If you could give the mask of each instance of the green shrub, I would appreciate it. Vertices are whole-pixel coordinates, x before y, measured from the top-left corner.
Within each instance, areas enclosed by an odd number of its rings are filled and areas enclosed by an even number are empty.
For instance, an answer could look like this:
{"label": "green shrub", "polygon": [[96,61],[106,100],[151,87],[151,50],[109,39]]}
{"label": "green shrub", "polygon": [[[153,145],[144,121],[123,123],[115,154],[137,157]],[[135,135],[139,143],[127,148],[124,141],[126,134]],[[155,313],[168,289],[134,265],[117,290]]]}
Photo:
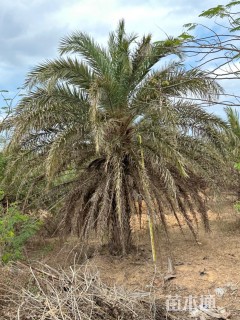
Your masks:
{"label": "green shrub", "polygon": [[32,237],[40,229],[41,223],[33,217],[22,213],[18,208],[17,203],[13,203],[5,210],[1,209],[0,224],[0,258],[3,263],[23,258],[23,249],[28,239]]}

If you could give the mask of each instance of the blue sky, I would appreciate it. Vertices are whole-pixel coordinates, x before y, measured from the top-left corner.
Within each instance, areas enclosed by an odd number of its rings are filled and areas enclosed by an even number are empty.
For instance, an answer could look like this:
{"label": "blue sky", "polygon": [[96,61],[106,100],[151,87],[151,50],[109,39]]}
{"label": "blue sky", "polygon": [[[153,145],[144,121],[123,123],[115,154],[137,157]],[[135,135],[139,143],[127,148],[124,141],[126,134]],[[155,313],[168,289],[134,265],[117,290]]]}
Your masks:
{"label": "blue sky", "polygon": [[17,87],[21,86],[25,78],[27,72],[34,66],[42,61],[56,57],[59,40],[66,35],[76,30],[84,31],[89,33],[100,42],[104,43],[110,30],[115,29],[119,19],[124,18],[128,31],[133,31],[142,34],[149,32],[153,34],[155,39],[165,39],[165,34],[172,35],[177,35],[181,33],[183,24],[190,22],[199,22],[211,26],[213,21],[197,17],[202,11],[218,4],[227,4],[229,1],[210,0],[203,0],[199,1],[193,0],[180,0],[176,1],[164,0],[91,0],[8,0],[10,1],[0,0],[1,9],[0,14],[0,39],[1,43],[0,58],[0,89],[7,89],[10,91],[15,91]]}

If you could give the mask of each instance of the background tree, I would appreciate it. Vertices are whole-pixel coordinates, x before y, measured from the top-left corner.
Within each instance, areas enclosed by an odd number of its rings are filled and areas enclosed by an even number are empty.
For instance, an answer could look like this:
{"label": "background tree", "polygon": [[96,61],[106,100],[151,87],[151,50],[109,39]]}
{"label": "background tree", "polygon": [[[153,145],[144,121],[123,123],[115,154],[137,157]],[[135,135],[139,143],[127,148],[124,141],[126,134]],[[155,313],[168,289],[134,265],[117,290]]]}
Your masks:
{"label": "background tree", "polygon": [[[240,22],[239,17],[240,1],[231,1],[226,5],[219,5],[204,11],[200,14],[200,17],[213,19],[213,27],[206,26],[202,24],[190,23],[185,25],[186,30],[182,34],[180,37],[184,40],[183,48],[184,54],[194,60],[194,64],[197,68],[202,67],[208,70],[208,76],[218,81],[226,86],[227,80],[231,81],[231,91],[235,85],[236,89],[239,85],[240,72],[239,65],[239,55],[240,49],[239,45],[240,37]],[[240,96],[237,90],[230,92],[227,91],[220,93],[220,99],[214,100],[211,101],[212,105],[220,105],[232,107],[240,106]]]}
{"label": "background tree", "polygon": [[214,80],[206,76],[205,72],[198,69],[186,70],[179,60],[165,65],[159,65],[163,58],[172,54],[180,55],[181,40],[170,38],[164,41],[152,42],[150,34],[140,38],[133,34],[126,34],[124,22],[120,21],[117,31],[110,33],[107,47],[100,46],[88,35],[82,32],[76,32],[61,41],[59,49],[61,57],[44,63],[31,70],[25,82],[30,91],[21,100],[11,116],[4,123],[3,130],[11,130],[12,134],[7,150],[12,159],[8,169],[8,178],[21,187],[25,184],[32,190],[36,190],[38,185],[46,185],[50,193],[54,195],[54,202],[59,204],[64,217],[62,225],[67,232],[73,232],[86,239],[95,230],[97,238],[109,242],[111,251],[126,254],[131,248],[132,244],[130,219],[132,214],[141,214],[141,210],[137,205],[136,198],[145,202],[149,218],[152,237],[152,245],[154,248],[154,225],[161,221],[167,234],[166,211],[172,211],[180,226],[179,213],[183,216],[193,234],[197,237],[194,225],[197,221],[196,211],[200,213],[206,230],[209,230],[207,212],[202,194],[206,187],[212,187],[218,179],[223,180],[226,156],[226,149],[220,133],[227,129],[225,122],[214,115],[206,112],[201,106],[192,101],[188,101],[184,97],[209,100],[216,99],[222,89]]}
{"label": "background tree", "polygon": [[227,137],[227,139],[229,146],[229,152],[232,153],[233,165],[234,168],[232,176],[232,185],[236,194],[237,194],[237,199],[238,203],[240,200],[240,144],[240,123],[239,112],[235,109],[229,107],[225,109],[228,123],[232,134],[231,135]]}

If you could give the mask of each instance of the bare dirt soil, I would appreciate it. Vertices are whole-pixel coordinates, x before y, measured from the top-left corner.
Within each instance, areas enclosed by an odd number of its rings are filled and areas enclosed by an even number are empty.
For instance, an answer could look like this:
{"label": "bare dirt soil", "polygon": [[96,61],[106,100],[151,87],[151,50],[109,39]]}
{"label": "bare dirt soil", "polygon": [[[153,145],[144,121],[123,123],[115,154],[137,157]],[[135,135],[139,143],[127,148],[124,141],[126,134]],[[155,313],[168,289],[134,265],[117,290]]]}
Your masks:
{"label": "bare dirt soil", "polygon": [[[133,222],[134,238],[136,248],[135,252],[125,257],[116,257],[108,255],[104,249],[91,249],[85,254],[77,239],[70,239],[63,245],[58,239],[51,239],[32,242],[26,252],[28,263],[33,263],[37,260],[53,266],[65,268],[74,263],[86,263],[99,271],[102,281],[110,285],[115,285],[137,291],[152,291],[158,299],[165,301],[177,295],[183,305],[191,295],[197,301],[210,295],[214,298],[216,306],[225,308],[232,314],[231,319],[240,319],[240,215],[234,212],[231,199],[225,199],[210,202],[209,216],[211,221],[211,233],[205,233],[199,224],[199,242],[196,243],[186,226],[183,227],[184,235],[180,231],[175,221],[169,216],[171,244],[170,248],[163,231],[160,228],[160,235],[157,241],[158,252],[156,266],[152,261],[151,249],[148,229],[147,218],[143,218],[143,225],[141,231]],[[170,257],[173,259],[176,273],[174,279],[163,280],[168,273],[169,266],[168,262]]]}

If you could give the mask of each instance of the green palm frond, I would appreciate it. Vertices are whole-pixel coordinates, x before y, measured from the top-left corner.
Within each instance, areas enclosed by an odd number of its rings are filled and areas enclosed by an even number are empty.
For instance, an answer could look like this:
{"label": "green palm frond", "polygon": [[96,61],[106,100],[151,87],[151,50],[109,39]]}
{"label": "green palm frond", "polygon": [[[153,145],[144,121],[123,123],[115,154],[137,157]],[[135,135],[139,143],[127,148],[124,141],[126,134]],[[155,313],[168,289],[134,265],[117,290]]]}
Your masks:
{"label": "green palm frond", "polygon": [[227,118],[227,122],[230,130],[226,136],[225,134],[225,139],[228,141],[229,145],[229,152],[233,154],[234,157],[236,162],[239,162],[240,152],[240,118],[239,113],[235,108],[235,110],[229,107],[228,106],[225,110]]}
{"label": "green palm frond", "polygon": [[85,33],[81,32],[76,32],[72,34],[72,35],[61,40],[59,48],[59,51],[61,55],[68,53],[72,53],[79,54],[95,73],[99,75],[111,76],[111,60],[109,55],[105,49],[96,43],[90,36]]}
{"label": "green palm frond", "polygon": [[77,59],[64,58],[60,58],[53,61],[48,61],[45,63],[40,65],[35,68],[29,73],[24,85],[32,87],[36,84],[44,84],[48,83],[53,85],[60,81],[63,81],[67,80],[69,84],[85,89],[89,89],[93,80],[94,76],[92,70],[88,66],[88,65],[83,62],[78,61]]}
{"label": "green palm frond", "polygon": [[240,116],[238,111],[233,109],[229,107],[228,106],[225,110],[227,116],[228,122],[230,126],[233,133],[239,138],[240,138]]}
{"label": "green palm frond", "polygon": [[207,94],[207,99],[211,101],[212,100],[217,97],[218,94],[224,92],[221,86],[211,78],[207,77],[207,72],[200,70],[196,68],[192,70],[186,70],[181,66],[174,64],[168,66],[161,71],[155,73],[154,78],[160,81],[162,85],[162,89],[164,93],[174,96],[183,95],[187,96],[192,95],[197,98],[206,98],[206,92]]}

